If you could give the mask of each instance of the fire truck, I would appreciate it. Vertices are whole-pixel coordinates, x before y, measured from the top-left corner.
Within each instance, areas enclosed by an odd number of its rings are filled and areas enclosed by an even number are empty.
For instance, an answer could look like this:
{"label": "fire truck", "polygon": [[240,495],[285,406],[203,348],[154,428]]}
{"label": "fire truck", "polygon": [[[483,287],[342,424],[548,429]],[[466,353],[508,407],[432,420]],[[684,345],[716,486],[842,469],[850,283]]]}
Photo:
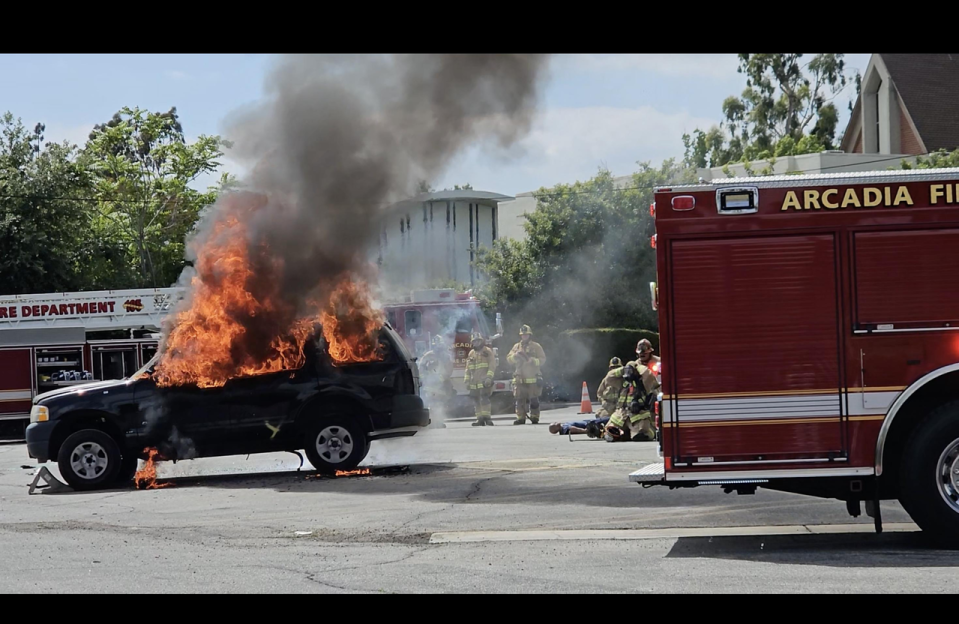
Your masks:
{"label": "fire truck", "polygon": [[168,313],[181,295],[179,289],[171,288],[0,296],[0,421],[21,421],[28,424],[32,400],[38,394],[61,387],[101,380],[121,379],[136,371],[157,352],[161,318]]}
{"label": "fire truck", "polygon": [[[471,292],[457,293],[455,289],[432,289],[428,290],[414,290],[402,301],[390,302],[384,306],[388,322],[403,338],[416,358],[422,357],[430,348],[432,337],[440,334],[452,348],[454,368],[451,380],[457,395],[456,400],[457,412],[472,413],[472,406],[464,381],[466,359],[471,348],[471,333],[478,332],[494,344],[502,335],[503,331],[501,314],[496,315],[496,335],[491,335],[489,325],[476,297]],[[513,402],[511,375],[504,368],[505,364],[499,357],[499,349],[494,346],[493,350],[497,357],[497,368],[491,399],[495,412],[508,411]]]}
{"label": "fire truck", "polygon": [[629,474],[631,482],[672,488],[716,485],[728,493],[753,494],[757,487],[845,501],[849,514],[858,517],[863,501],[877,531],[882,531],[880,501],[897,499],[924,533],[948,540],[959,540],[959,168],[739,178],[694,185],[657,188],[651,208],[656,228],[651,242],[657,256],[657,281],[649,286],[661,331],[662,385],[656,406],[660,461]]}

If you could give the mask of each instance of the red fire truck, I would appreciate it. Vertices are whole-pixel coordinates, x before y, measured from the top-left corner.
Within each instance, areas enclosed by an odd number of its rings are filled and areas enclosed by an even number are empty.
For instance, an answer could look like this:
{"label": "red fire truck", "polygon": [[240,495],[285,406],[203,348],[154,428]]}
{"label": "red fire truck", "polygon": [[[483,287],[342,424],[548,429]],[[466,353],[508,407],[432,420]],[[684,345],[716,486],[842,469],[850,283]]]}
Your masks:
{"label": "red fire truck", "polygon": [[[502,319],[500,315],[496,315],[497,335],[491,335],[490,328],[477,300],[470,292],[458,293],[453,289],[414,290],[404,301],[390,303],[384,306],[388,322],[404,339],[414,355],[419,358],[430,349],[432,336],[440,335],[453,350],[454,369],[452,377],[453,386],[457,393],[457,406],[471,414],[472,406],[464,384],[465,362],[471,347],[471,334],[475,331],[486,337],[491,343],[499,339],[502,334]],[[512,381],[508,371],[502,370],[501,361],[498,356],[498,348],[494,347],[494,351],[497,355],[497,371],[494,383],[492,401],[498,413],[512,405]]]}
{"label": "red fire truck", "polygon": [[40,393],[65,386],[88,383],[92,380],[120,379],[134,372],[154,355],[158,347],[158,334],[161,320],[180,296],[179,289],[144,289],[134,290],[20,295],[0,297],[0,421],[28,421],[33,397]]}
{"label": "red fire truck", "polygon": [[661,331],[662,391],[658,405],[661,461],[631,473],[632,482],[678,487],[720,484],[727,492],[754,493],[756,486],[846,501],[850,515],[859,516],[861,501],[881,532],[880,500],[898,500],[924,532],[956,540],[959,535],[959,168],[743,178],[656,189],[653,206],[658,282],[650,285]]}

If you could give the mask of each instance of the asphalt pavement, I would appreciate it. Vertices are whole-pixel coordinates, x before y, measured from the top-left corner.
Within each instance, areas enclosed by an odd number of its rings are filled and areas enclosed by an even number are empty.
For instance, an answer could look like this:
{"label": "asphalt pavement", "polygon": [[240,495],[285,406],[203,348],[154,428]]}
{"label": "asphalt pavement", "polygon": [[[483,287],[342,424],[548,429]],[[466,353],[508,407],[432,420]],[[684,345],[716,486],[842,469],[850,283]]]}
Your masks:
{"label": "asphalt pavement", "polygon": [[445,429],[427,429],[413,438],[375,442],[366,463],[374,475],[320,479],[293,454],[231,457],[159,464],[161,489],[27,494],[37,468],[21,443],[0,444],[0,591],[9,592],[252,592],[466,592],[589,593],[624,590],[589,579],[632,579],[628,592],[931,592],[954,593],[959,579],[959,553],[930,548],[898,504],[883,503],[884,534],[874,534],[870,517],[850,518],[843,503],[758,489],[755,495],[724,494],[719,487],[673,490],[629,483],[628,473],[657,459],[655,443],[610,443],[548,434],[547,421],[578,419],[576,407],[543,412],[543,425],[511,426],[507,417],[494,427],[471,427],[468,422],[453,422]]}

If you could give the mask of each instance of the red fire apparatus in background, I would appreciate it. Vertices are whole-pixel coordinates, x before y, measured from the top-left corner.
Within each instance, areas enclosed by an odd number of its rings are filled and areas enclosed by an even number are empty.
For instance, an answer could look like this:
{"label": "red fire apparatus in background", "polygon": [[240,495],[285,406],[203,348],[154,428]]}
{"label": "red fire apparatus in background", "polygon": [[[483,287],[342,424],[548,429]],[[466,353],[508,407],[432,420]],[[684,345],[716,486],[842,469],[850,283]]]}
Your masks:
{"label": "red fire apparatus in background", "polygon": [[859,516],[861,501],[881,532],[880,500],[898,500],[923,531],[954,542],[959,535],[959,168],[728,179],[709,184],[656,189],[653,211],[659,283],[650,285],[660,322],[663,390],[656,408],[661,420],[660,451],[663,462],[644,467],[629,475],[633,482],[670,486],[722,485],[727,492],[754,493],[756,486],[846,501],[850,515]]}
{"label": "red fire apparatus in background", "polygon": [[[459,294],[453,289],[413,290],[409,297],[400,302],[392,302],[384,306],[389,324],[403,337],[414,356],[419,358],[430,349],[431,340],[434,335],[441,335],[453,352],[454,369],[451,381],[457,394],[457,406],[462,410],[472,414],[472,405],[464,384],[465,362],[471,347],[471,335],[475,330],[492,342],[502,335],[502,317],[497,313],[497,334],[492,336],[486,319],[477,299],[468,292]],[[497,371],[491,399],[494,407],[498,412],[513,405],[511,376],[508,371],[503,371],[496,347],[493,352],[497,354]]]}
{"label": "red fire apparatus in background", "polygon": [[32,400],[37,394],[65,386],[88,383],[92,380],[120,379],[134,372],[157,352],[160,321],[180,296],[178,289],[142,289],[134,290],[0,296],[0,421],[21,421],[28,424]]}

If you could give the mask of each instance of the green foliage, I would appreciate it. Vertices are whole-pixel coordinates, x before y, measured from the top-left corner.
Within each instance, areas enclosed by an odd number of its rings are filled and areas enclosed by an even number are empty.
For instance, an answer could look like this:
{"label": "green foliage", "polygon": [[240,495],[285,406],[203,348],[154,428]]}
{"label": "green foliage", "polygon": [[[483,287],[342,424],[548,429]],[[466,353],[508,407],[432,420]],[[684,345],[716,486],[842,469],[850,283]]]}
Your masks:
{"label": "green foliage", "polygon": [[537,194],[537,208],[525,218],[526,241],[499,239],[491,249],[480,248],[476,264],[490,279],[477,290],[487,310],[503,311],[508,336],[522,323],[532,324],[539,335],[552,334],[571,328],[597,325],[636,328],[656,327],[657,317],[651,308],[648,283],[655,280],[655,254],[649,245],[654,226],[649,212],[654,186],[682,181],[691,182],[693,173],[668,160],[658,169],[642,162],[627,188],[618,188],[610,171],[602,170],[591,180],[541,189]]}
{"label": "green foliage", "polygon": [[60,290],[72,287],[82,274],[81,268],[97,250],[86,247],[79,235],[87,228],[83,204],[76,201],[62,198],[75,197],[89,187],[89,177],[83,165],[75,159],[75,147],[49,143],[44,150],[40,148],[42,125],[31,133],[7,112],[0,119],[0,240],[0,293],[31,293]]}
{"label": "green foliage", "polygon": [[[701,168],[780,157],[812,153],[835,148],[838,110],[832,101],[846,85],[849,79],[844,72],[843,54],[816,54],[805,66],[800,63],[803,54],[740,54],[739,72],[747,76],[746,88],[739,97],[731,96],[722,103],[723,123],[705,132],[699,129],[682,137],[685,147],[684,163],[689,167]],[[762,173],[772,172],[768,166]]]}
{"label": "green foliage", "polygon": [[[913,164],[905,160],[901,161],[899,169],[926,169],[959,167],[959,149],[949,153],[945,148],[932,153],[925,157],[921,156],[916,157],[916,162]],[[895,169],[898,167],[889,167],[889,169]]]}
{"label": "green foliage", "polygon": [[30,132],[8,112],[0,118],[0,240],[4,253],[0,260],[0,294],[130,288],[140,286],[167,286],[175,281],[184,265],[184,240],[195,224],[200,210],[214,201],[217,194],[237,185],[234,178],[224,173],[215,187],[201,193],[189,186],[199,175],[217,170],[225,143],[217,137],[202,136],[192,145],[186,142],[175,108],[162,114],[124,108],[105,124],[96,126],[82,150],[71,144],[43,144],[44,124],[37,124]]}
{"label": "green foliage", "polygon": [[583,381],[587,382],[591,394],[594,398],[597,387],[608,370],[608,362],[614,356],[618,357],[625,363],[636,359],[635,348],[638,341],[644,338],[649,340],[657,353],[659,349],[659,334],[654,331],[617,328],[601,328],[597,329],[575,329],[562,332],[550,346],[554,356],[547,355],[551,380],[561,383],[571,392],[578,390]]}
{"label": "green foliage", "polygon": [[[224,143],[220,138],[201,135],[195,143],[187,144],[175,107],[164,113],[152,113],[136,108],[123,108],[108,122],[95,127],[84,150],[90,161],[95,178],[94,195],[99,199],[97,210],[104,218],[97,222],[98,235],[107,240],[127,240],[132,248],[131,256],[136,264],[138,286],[166,287],[175,282],[184,265],[185,238],[195,224],[201,209],[215,201],[217,189],[200,192],[189,186],[199,175],[217,170]],[[223,178],[220,183],[228,184],[230,180]]]}

